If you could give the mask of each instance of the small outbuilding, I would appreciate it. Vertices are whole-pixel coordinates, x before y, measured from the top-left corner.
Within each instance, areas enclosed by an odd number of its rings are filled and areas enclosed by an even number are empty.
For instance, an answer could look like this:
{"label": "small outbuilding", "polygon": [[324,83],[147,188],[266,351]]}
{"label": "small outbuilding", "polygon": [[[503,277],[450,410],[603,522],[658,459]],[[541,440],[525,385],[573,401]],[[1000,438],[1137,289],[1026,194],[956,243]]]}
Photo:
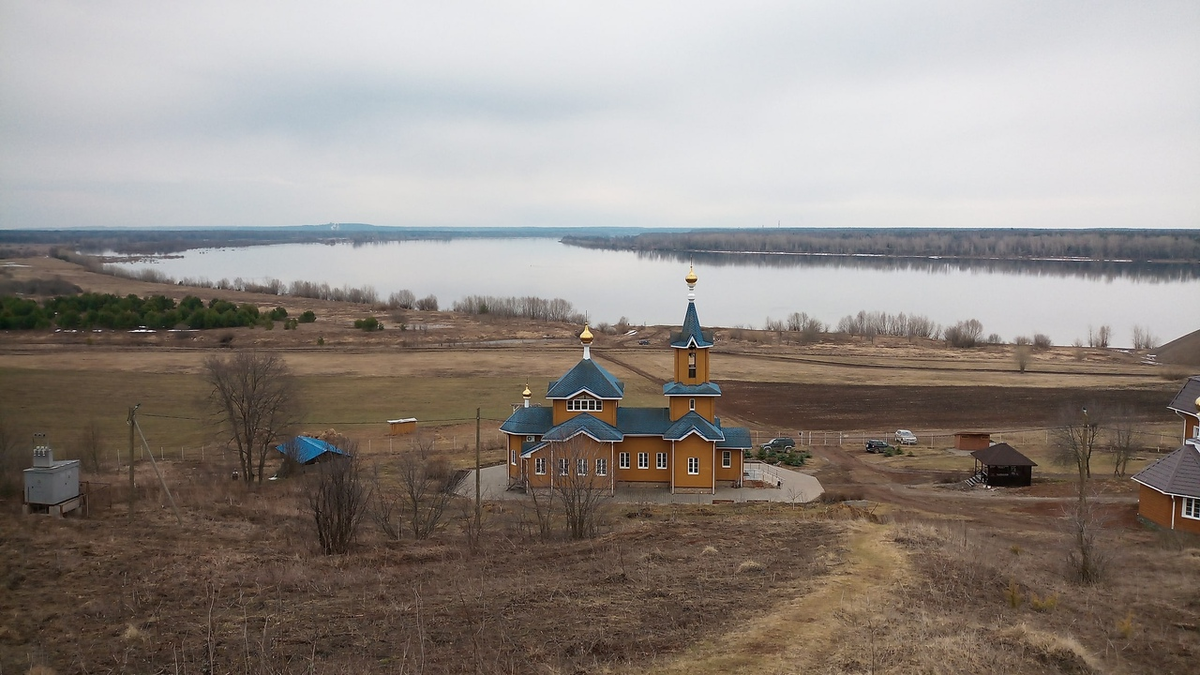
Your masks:
{"label": "small outbuilding", "polygon": [[957,432],[955,435],[955,448],[959,450],[969,450],[967,451],[982,450],[988,448],[990,444],[990,432]]}
{"label": "small outbuilding", "polygon": [[416,432],[417,418],[400,418],[402,419],[388,420],[389,428],[389,435],[394,436],[410,434]]}
{"label": "small outbuilding", "polygon": [[287,458],[291,459],[302,465],[309,465],[338,456],[349,456],[347,452],[325,441],[305,436],[298,436],[285,443],[276,446],[277,450]]}
{"label": "small outbuilding", "polygon": [[1200,439],[1191,438],[1172,453],[1150,465],[1131,478],[1139,484],[1139,517],[1164,528],[1200,534]]}
{"label": "small outbuilding", "polygon": [[971,453],[975,460],[975,477],[989,486],[1030,486],[1032,481],[1032,468],[1037,464],[1006,443],[1000,443]]}

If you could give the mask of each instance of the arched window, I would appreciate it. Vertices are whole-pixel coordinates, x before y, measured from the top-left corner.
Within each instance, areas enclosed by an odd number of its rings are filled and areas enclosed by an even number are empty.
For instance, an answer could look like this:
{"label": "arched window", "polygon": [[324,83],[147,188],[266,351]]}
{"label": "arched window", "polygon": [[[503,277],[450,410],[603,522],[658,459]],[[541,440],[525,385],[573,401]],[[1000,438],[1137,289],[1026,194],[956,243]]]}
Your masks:
{"label": "arched window", "polygon": [[697,374],[696,361],[696,351],[693,349],[688,352],[688,378],[695,378]]}

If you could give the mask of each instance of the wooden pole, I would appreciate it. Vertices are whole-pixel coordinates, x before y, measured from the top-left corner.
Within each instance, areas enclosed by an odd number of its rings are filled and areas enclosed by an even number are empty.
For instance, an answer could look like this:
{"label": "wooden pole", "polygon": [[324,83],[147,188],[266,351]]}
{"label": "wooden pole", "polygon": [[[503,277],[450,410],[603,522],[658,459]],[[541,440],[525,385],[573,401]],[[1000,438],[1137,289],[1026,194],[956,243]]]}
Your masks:
{"label": "wooden pole", "polygon": [[182,525],[182,518],[171,493],[165,482],[161,473],[158,468],[153,456],[152,452],[139,425],[135,425],[145,447],[146,451],[149,456],[152,466],[169,501],[177,520],[178,525]]}
{"label": "wooden pole", "polygon": [[134,434],[135,414],[138,404],[129,409],[127,422],[129,426],[129,471],[128,518],[130,523],[132,523],[134,511],[135,489],[134,466],[134,445],[135,439]]}
{"label": "wooden pole", "polygon": [[481,454],[481,421],[480,408],[477,407],[476,421],[477,425],[476,430],[475,459],[475,529],[476,535],[478,535],[481,522],[481,478],[480,474]]}

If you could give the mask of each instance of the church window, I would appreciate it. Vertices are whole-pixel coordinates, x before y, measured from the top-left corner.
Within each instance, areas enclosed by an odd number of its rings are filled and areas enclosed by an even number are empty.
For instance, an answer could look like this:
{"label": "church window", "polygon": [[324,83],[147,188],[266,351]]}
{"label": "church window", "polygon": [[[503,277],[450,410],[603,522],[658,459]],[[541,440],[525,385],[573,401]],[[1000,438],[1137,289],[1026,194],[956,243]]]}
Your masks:
{"label": "church window", "polygon": [[596,472],[595,472],[597,476],[606,476],[608,472],[608,468],[607,459],[602,458],[598,458],[596,461]]}
{"label": "church window", "polygon": [[630,453],[626,452],[619,452],[619,469],[630,469]]}
{"label": "church window", "polygon": [[699,475],[699,459],[696,457],[689,457],[687,465],[688,467],[688,475]]}
{"label": "church window", "polygon": [[569,460],[565,458],[559,458],[559,476],[567,476],[569,471]]}
{"label": "church window", "polygon": [[667,469],[667,452],[658,452],[656,458],[656,469]]}
{"label": "church window", "polygon": [[731,468],[731,463],[732,455],[731,451],[726,450],[722,452],[722,468]]}
{"label": "church window", "polygon": [[585,396],[581,396],[567,401],[567,411],[599,411],[603,409],[603,404],[601,400]]}
{"label": "church window", "polygon": [[540,457],[535,459],[535,473],[538,475],[544,475],[546,472],[546,459]]}
{"label": "church window", "polygon": [[638,469],[649,469],[649,452],[638,452]]}
{"label": "church window", "polygon": [[693,349],[688,352],[688,378],[694,378],[697,376],[696,357],[696,351]]}
{"label": "church window", "polygon": [[696,402],[695,398],[690,398],[689,401],[689,410],[691,411],[695,411],[696,407]]}
{"label": "church window", "polygon": [[588,469],[589,461],[585,458],[580,458],[582,459],[577,459],[576,474],[580,476],[586,476],[588,473]]}

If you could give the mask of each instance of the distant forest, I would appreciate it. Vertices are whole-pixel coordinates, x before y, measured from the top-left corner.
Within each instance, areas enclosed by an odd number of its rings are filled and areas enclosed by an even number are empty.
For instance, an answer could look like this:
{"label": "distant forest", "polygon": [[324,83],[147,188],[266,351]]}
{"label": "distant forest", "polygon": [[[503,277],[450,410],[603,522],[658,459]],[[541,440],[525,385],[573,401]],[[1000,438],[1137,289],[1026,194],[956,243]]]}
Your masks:
{"label": "distant forest", "polygon": [[807,255],[917,257],[1016,260],[1058,259],[1076,260],[1195,263],[1200,260],[1200,230],[1037,230],[1003,229],[964,230],[958,229],[787,229],[754,230],[739,229],[680,232],[649,232],[627,236],[563,236],[563,243],[589,248],[682,253],[745,253]]}
{"label": "distant forest", "polygon": [[[91,254],[107,252],[123,255],[150,255],[175,253],[200,248],[237,247],[294,243],[347,243],[358,245],[407,240],[447,240],[465,238],[499,238],[560,237],[580,231],[572,228],[512,227],[426,227],[393,227],[354,223],[328,223],[330,224],[274,227],[234,227],[212,228],[133,229],[0,230],[0,257],[18,257],[23,246],[54,246]],[[588,233],[596,236],[628,236],[647,231],[643,228],[589,228]]]}

